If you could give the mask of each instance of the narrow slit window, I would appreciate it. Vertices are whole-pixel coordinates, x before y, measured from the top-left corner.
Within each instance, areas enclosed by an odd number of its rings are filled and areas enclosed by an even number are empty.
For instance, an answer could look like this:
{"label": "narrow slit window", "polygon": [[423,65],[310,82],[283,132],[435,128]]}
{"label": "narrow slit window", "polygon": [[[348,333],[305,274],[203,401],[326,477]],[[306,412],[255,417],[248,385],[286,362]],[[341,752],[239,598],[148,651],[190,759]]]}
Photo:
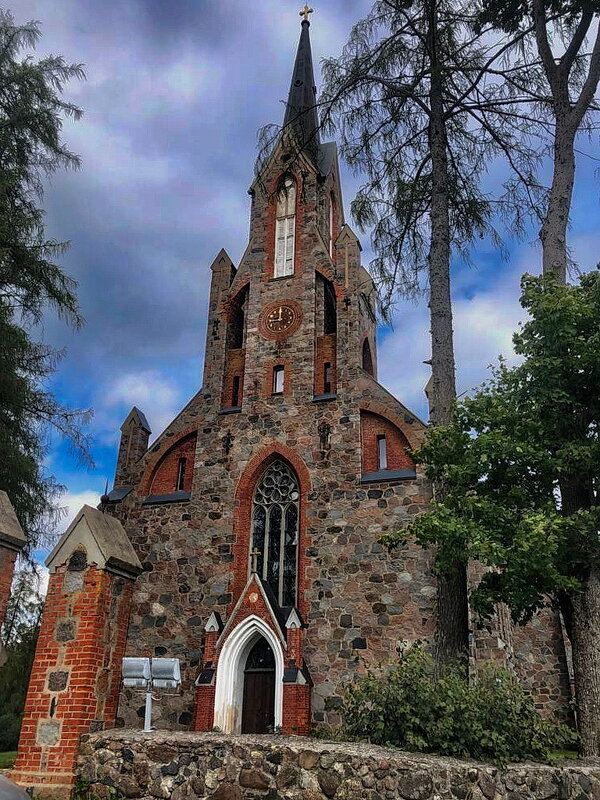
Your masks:
{"label": "narrow slit window", "polygon": [[289,176],[284,182],[277,196],[275,246],[275,261],[274,278],[294,275],[295,224],[296,187],[293,179]]}
{"label": "narrow slit window", "polygon": [[184,491],[185,480],[187,461],[185,457],[179,459],[178,465],[177,480],[176,491]]}
{"label": "narrow slit window", "polygon": [[332,367],[330,362],[326,362],[324,365],[324,389],[323,387],[324,394],[330,394],[332,390]]}
{"label": "narrow slit window", "polygon": [[280,366],[273,367],[273,394],[282,394],[284,390],[284,376],[285,370],[284,366]]}
{"label": "narrow slit window", "polygon": [[234,408],[240,406],[240,376],[233,376],[232,399],[231,404]]}
{"label": "narrow slit window", "polygon": [[387,469],[387,444],[385,435],[379,435],[377,438],[377,445],[378,467],[379,470],[383,470]]}

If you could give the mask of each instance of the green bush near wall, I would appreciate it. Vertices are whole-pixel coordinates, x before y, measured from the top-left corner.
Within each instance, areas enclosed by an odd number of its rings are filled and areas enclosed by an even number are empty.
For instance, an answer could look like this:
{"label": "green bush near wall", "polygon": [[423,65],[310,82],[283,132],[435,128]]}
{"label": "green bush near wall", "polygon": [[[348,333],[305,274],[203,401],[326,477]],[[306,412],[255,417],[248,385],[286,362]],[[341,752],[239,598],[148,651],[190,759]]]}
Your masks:
{"label": "green bush near wall", "polygon": [[343,735],[348,738],[420,752],[491,761],[501,765],[512,761],[533,760],[549,761],[554,750],[570,748],[576,740],[576,733],[566,726],[543,718],[536,709],[534,703],[514,674],[504,669],[485,667],[475,681],[468,682],[459,666],[448,666],[440,676],[436,675],[433,658],[421,647],[416,646],[406,653],[399,663],[386,671],[370,672],[349,686],[341,710]]}

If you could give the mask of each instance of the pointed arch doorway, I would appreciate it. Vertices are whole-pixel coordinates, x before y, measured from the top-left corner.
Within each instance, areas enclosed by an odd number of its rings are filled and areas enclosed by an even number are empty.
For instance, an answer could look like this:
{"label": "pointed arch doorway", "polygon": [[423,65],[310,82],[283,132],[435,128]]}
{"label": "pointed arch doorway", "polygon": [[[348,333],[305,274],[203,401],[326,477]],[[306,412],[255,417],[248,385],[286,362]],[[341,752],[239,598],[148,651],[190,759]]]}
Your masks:
{"label": "pointed arch doorway", "polygon": [[275,656],[271,647],[265,638],[261,636],[257,640],[247,656],[244,672],[241,733],[266,733],[273,732],[275,721]]}
{"label": "pointed arch doorway", "polygon": [[[246,668],[249,663],[249,657],[257,643],[262,639],[266,641],[272,653],[274,665],[274,698],[271,707],[273,711],[273,728],[281,727],[283,715],[283,680],[284,662],[283,643],[272,628],[256,615],[250,615],[234,628],[226,639],[219,655],[217,665],[214,713],[214,725],[226,734],[241,733],[246,679]],[[250,666],[257,663],[255,654],[250,662]]]}

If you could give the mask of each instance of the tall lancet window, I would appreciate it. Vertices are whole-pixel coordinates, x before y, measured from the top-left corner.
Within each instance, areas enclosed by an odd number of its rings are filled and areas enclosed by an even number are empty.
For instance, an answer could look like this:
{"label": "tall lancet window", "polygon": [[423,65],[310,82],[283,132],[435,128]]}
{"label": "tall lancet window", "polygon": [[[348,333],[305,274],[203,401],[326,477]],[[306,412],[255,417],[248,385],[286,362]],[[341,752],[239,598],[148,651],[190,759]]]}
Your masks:
{"label": "tall lancet window", "polygon": [[274,277],[283,277],[293,275],[294,271],[295,227],[296,187],[293,177],[286,176],[277,195],[276,222],[275,262]]}
{"label": "tall lancet window", "polygon": [[282,461],[275,461],[267,469],[256,487],[253,506],[253,521],[251,551],[256,571],[270,586],[281,606],[294,606],[296,602],[299,504],[299,490],[297,480],[291,470]]}

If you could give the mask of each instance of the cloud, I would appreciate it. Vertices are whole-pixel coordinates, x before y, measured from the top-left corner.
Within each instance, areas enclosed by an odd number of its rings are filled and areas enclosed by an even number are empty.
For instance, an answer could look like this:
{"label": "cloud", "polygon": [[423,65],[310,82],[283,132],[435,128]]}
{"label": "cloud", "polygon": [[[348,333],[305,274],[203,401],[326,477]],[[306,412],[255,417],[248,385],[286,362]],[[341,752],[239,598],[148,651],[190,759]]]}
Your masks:
{"label": "cloud", "polygon": [[41,597],[45,597],[47,593],[48,588],[49,576],[49,571],[43,564],[39,564],[37,576],[38,576],[37,590]]}
{"label": "cloud", "polygon": [[[134,403],[145,412],[157,435],[199,387],[211,261],[223,246],[236,261],[247,244],[249,202],[246,191],[252,179],[257,130],[266,123],[281,121],[300,29],[298,7],[271,0],[251,8],[241,0],[215,2],[139,0],[88,3],[77,0],[19,0],[16,20],[39,19],[42,33],[36,56],[56,53],[86,66],[87,81],[67,84],[64,95],[85,109],[83,121],[65,123],[64,136],[69,147],[83,156],[82,170],[54,175],[43,198],[48,235],[73,244],[61,263],[79,282],[79,300],[88,324],[76,334],[49,313],[39,331],[40,338],[67,352],[52,386],[60,400],[71,407],[94,407],[93,434],[97,473],[85,473],[70,459],[66,448],[56,448],[48,462],[59,481],[68,486],[74,498],[104,483],[105,475],[112,475],[120,424]],[[486,365],[510,346],[510,336],[519,317],[518,278],[521,271],[539,265],[539,254],[532,246],[519,250],[511,245],[512,266],[503,265],[492,247],[476,253],[477,270],[457,265],[453,277],[458,391],[468,390],[486,376]],[[416,305],[401,302],[394,318],[394,329],[380,332],[380,379],[416,413],[428,415],[423,390],[431,370],[421,362],[430,357],[429,322],[425,300]],[[323,56],[338,56],[352,25],[369,13],[373,0],[332,0],[314,13],[311,35],[315,65]],[[581,264],[594,264],[600,249],[595,229],[597,214],[589,214],[593,175],[579,170],[572,233],[575,256]],[[361,180],[342,165],[342,180],[347,207]],[[363,260],[369,263],[369,238],[363,235]]]}
{"label": "cloud", "polygon": [[166,427],[181,408],[182,400],[180,393],[174,381],[167,379],[157,371],[144,371],[144,372],[124,374],[109,384],[103,397],[103,408],[110,410],[118,409],[122,417],[113,430],[117,429],[132,406],[137,406],[145,413],[156,436]]}
{"label": "cloud", "polygon": [[100,501],[100,495],[97,491],[88,490],[79,492],[67,492],[61,499],[61,506],[65,511],[64,516],[62,517],[58,526],[58,533],[61,535],[65,532],[83,505],[89,505],[96,508]]}

